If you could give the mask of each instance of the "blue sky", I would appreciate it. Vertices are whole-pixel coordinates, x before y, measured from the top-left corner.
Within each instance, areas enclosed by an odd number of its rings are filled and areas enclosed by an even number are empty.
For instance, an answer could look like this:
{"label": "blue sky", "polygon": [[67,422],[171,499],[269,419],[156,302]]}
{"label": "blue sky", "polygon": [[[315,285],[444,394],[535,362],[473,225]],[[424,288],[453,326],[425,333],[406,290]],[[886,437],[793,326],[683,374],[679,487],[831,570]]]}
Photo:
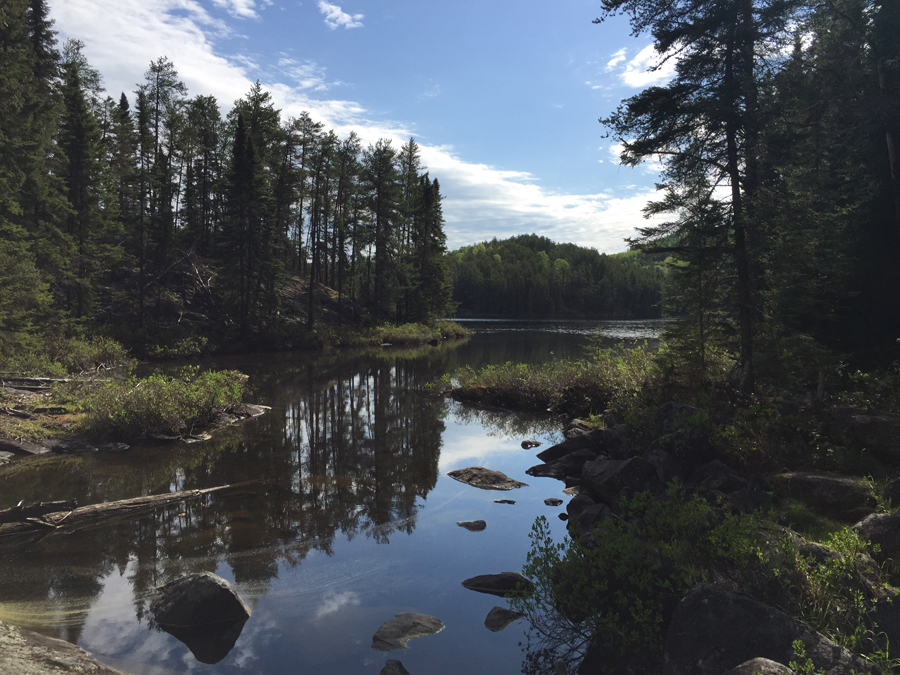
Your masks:
{"label": "blue sky", "polygon": [[190,94],[216,95],[224,114],[257,78],[272,95],[285,118],[305,110],[342,135],[354,129],[368,144],[389,137],[397,147],[411,136],[420,144],[425,165],[441,183],[449,248],[530,232],[608,252],[625,251],[623,239],[644,222],[640,210],[652,194],[658,175],[653,167],[619,167],[616,150],[597,119],[611,112],[622,99],[670,76],[668,69],[646,72],[655,61],[648,37],[632,38],[626,21],[618,19],[592,25],[601,8],[598,0],[303,0],[47,0],[60,38],[81,38],[89,61],[102,73],[107,91],[116,98],[122,90],[131,96],[151,60],[164,55],[173,61]]}

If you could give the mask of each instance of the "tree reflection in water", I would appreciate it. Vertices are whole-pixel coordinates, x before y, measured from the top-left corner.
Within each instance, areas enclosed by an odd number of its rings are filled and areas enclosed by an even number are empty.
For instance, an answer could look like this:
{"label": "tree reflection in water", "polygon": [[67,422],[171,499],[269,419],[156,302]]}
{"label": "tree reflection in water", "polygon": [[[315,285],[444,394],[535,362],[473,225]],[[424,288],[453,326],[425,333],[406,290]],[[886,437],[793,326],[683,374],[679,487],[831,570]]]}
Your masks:
{"label": "tree reflection in water", "polygon": [[52,536],[21,549],[0,545],[0,616],[76,643],[88,612],[101,592],[104,579],[115,571],[128,573],[137,620],[146,620],[148,596],[157,585],[185,573],[216,570],[224,561],[238,584],[264,593],[283,565],[296,567],[313,549],[331,555],[338,532],[351,539],[362,534],[384,544],[397,532],[409,534],[415,529],[419,503],[436,484],[446,402],[424,390],[442,350],[431,350],[427,358],[398,355],[339,362],[326,369],[299,356],[295,363],[253,373],[254,399],[272,406],[272,412],[241,427],[223,431],[204,444],[135,448],[124,455],[92,455],[43,458],[6,467],[0,474],[0,508],[24,501],[77,498],[80,505],[172,491],[193,489],[263,478],[263,483],[162,508],[132,522],[123,522],[65,536]]}

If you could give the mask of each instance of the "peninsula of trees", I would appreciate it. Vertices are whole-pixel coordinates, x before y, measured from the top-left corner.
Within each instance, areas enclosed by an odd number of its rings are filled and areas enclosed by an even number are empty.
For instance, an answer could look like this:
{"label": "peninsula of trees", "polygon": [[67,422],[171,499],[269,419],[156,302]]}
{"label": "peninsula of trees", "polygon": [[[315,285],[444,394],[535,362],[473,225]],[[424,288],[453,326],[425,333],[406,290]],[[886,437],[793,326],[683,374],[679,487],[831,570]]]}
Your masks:
{"label": "peninsula of trees", "polygon": [[355,132],[342,139],[306,114],[285,119],[258,82],[223,115],[213,96],[189,96],[172,62],[163,57],[153,61],[132,96],[106,97],[100,73],[89,65],[77,39],[58,46],[45,0],[10,0],[0,5],[0,328],[0,351],[11,349],[31,334],[100,329],[134,348],[196,333],[214,333],[219,340],[251,346],[260,338],[315,327],[325,301],[337,309],[337,321],[425,321],[444,315],[451,301],[439,181],[426,172],[413,138],[398,148],[386,139],[365,147]]}

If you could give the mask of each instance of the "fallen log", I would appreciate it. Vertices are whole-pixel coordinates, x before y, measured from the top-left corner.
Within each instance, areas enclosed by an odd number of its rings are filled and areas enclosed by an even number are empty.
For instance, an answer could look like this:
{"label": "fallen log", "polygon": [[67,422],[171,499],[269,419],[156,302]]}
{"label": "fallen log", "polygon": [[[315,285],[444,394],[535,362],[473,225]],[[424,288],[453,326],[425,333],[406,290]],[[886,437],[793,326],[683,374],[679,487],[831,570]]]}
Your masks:
{"label": "fallen log", "polygon": [[70,500],[68,501],[40,502],[29,504],[25,504],[21,502],[16,506],[8,509],[0,510],[0,523],[21,522],[34,517],[38,517],[57,512],[71,511],[77,508],[77,500]]}
{"label": "fallen log", "polygon": [[169,505],[187,499],[195,499],[211,493],[234,489],[263,481],[258,479],[228,485],[120,500],[26,516],[21,521],[0,523],[0,539],[62,531],[67,532],[96,526],[112,520],[136,516],[163,506]]}

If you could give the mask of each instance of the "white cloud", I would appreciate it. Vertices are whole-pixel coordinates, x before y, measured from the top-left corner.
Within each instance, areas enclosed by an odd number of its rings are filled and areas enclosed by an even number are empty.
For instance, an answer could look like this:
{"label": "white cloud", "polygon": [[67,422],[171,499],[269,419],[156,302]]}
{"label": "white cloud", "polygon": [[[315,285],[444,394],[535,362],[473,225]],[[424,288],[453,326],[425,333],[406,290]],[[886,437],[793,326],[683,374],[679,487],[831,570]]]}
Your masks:
{"label": "white cloud", "polygon": [[618,50],[608,62],[606,65],[605,70],[606,72],[610,72],[621,62],[625,61],[627,52],[627,48],[623,48]]}
{"label": "white cloud", "polygon": [[327,2],[324,0],[319,0],[318,5],[321,12],[325,17],[325,24],[332,30],[342,27],[349,29],[352,28],[362,27],[363,14],[357,14],[351,15],[343,11],[340,6]]}
{"label": "white cloud", "polygon": [[600,191],[585,195],[564,195],[546,190],[532,174],[464,160],[449,146],[429,145],[424,135],[403,122],[379,119],[358,102],[317,95],[329,88],[323,67],[283,57],[274,67],[282,72],[268,77],[257,65],[258,58],[224,57],[216,53],[214,39],[228,32],[225,25],[209,16],[196,0],[66,0],[50,6],[61,39],[77,37],[85,42],[85,55],[104,76],[107,90],[115,99],[120,91],[132,93],[152,60],[164,54],[171,59],[191,94],[215,95],[225,113],[258,77],[286,118],[305,111],[342,137],[355,130],[365,144],[375,143],[379,138],[393,139],[396,148],[414,135],[419,143],[424,164],[441,185],[449,248],[454,248],[494,237],[502,238],[532,231],[559,241],[569,241],[608,252],[625,250],[624,239],[643,223],[641,209],[653,193],[628,190],[615,196]]}
{"label": "white cloud", "polygon": [[[257,4],[254,0],[213,0],[213,4],[226,10],[234,16],[244,18],[256,18],[258,15],[256,10]],[[271,4],[271,2],[264,2],[261,4]]]}
{"label": "white cloud", "polygon": [[316,620],[320,620],[326,616],[337,612],[347,606],[358,606],[360,603],[360,598],[357,593],[350,591],[339,593],[331,592],[323,598],[320,606],[316,609],[315,614]]}
{"label": "white cloud", "polygon": [[675,58],[664,59],[655,50],[651,44],[643,49],[625,65],[624,71],[619,74],[621,81],[630,87],[641,88],[651,85],[664,83],[675,74]]}

